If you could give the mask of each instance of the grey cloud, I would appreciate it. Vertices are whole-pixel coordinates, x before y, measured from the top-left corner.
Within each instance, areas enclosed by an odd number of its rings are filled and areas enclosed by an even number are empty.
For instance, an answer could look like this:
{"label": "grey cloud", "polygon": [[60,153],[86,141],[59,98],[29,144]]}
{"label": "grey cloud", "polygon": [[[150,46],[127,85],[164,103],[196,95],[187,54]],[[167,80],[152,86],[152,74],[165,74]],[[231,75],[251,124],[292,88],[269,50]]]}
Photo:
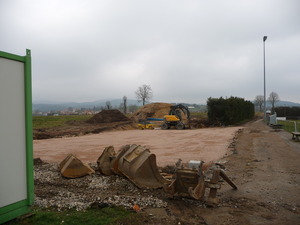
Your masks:
{"label": "grey cloud", "polygon": [[5,0],[0,2],[0,25],[2,33],[0,50],[23,55],[26,48],[32,49],[33,65],[33,100],[45,99],[50,100],[74,101],[95,100],[105,98],[120,98],[125,95],[132,99],[137,87],[143,84],[150,84],[154,92],[154,101],[186,101],[194,103],[206,102],[207,97],[236,96],[252,100],[255,96],[263,93],[262,37],[268,34],[266,60],[268,92],[276,91],[282,99],[300,102],[297,84],[300,83],[300,70],[298,65],[300,36],[299,26],[300,16],[297,11],[300,7],[298,0],[230,1],[138,1],[131,0],[115,1],[33,1],[11,1]]}

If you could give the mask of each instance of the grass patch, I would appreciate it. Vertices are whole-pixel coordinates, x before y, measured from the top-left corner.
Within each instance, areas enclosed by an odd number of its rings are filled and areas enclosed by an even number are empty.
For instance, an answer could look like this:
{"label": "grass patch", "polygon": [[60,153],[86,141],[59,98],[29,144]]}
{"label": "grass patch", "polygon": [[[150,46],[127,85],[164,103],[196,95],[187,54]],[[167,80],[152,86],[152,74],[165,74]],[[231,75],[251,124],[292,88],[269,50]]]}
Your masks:
{"label": "grass patch", "polygon": [[85,211],[81,211],[71,210],[60,212],[52,210],[34,209],[33,211],[34,215],[24,219],[15,219],[5,224],[8,225],[29,225],[33,224],[46,225],[54,225],[58,224],[73,225],[97,225],[120,224],[123,220],[127,225],[126,221],[135,221],[138,217],[138,215],[132,212],[124,210],[125,209],[114,207],[106,207],[108,208],[96,209],[90,209]]}
{"label": "grass patch", "polygon": [[34,116],[33,119],[33,129],[48,128],[66,126],[68,121],[83,121],[87,120],[93,116],[91,115],[69,115],[67,116]]}
{"label": "grass patch", "polygon": [[296,122],[296,127],[298,132],[300,132],[300,120],[291,120],[287,121],[281,120],[277,120],[277,123],[283,125],[283,129],[289,132],[294,132],[295,130],[295,123],[293,122]]}

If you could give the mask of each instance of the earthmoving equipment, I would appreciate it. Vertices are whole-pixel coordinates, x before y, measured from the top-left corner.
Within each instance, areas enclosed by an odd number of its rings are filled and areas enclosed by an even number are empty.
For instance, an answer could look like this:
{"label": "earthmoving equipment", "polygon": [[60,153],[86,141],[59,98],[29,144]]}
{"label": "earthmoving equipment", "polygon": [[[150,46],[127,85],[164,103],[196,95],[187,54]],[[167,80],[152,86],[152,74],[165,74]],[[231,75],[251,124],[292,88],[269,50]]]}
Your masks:
{"label": "earthmoving equipment", "polygon": [[119,169],[119,161],[120,159],[130,147],[130,145],[126,145],[122,146],[119,150],[117,154],[114,158],[113,157],[110,164],[110,168],[113,172],[113,173],[118,175],[123,176],[122,172]]}
{"label": "earthmoving equipment", "polygon": [[143,130],[146,129],[154,129],[154,128],[153,124],[145,120],[139,120],[138,127],[138,128]]}
{"label": "earthmoving equipment", "polygon": [[98,168],[101,174],[106,175],[112,175],[114,174],[110,167],[111,161],[115,156],[116,154],[113,146],[109,146],[105,148],[102,153],[99,157],[97,161]]}
{"label": "earthmoving equipment", "polygon": [[89,175],[96,172],[90,167],[90,166],[84,163],[80,160],[74,155],[72,154],[68,154],[65,159],[60,163],[59,168],[61,175],[67,178],[76,178],[84,176]]}
{"label": "earthmoving equipment", "polygon": [[210,189],[208,198],[206,199],[207,204],[213,206],[219,203],[219,200],[216,195],[217,194],[217,190],[221,188],[220,177],[224,179],[228,184],[232,186],[233,189],[238,189],[235,185],[227,176],[223,170],[218,168],[213,170],[213,174],[211,179],[207,180],[204,175],[202,168],[203,162],[201,161],[197,169],[191,168],[185,168],[178,166],[175,173],[175,178],[170,185],[164,185],[164,190],[172,197],[176,196],[187,197],[191,197],[197,200],[204,200],[205,191],[206,187]]}
{"label": "earthmoving equipment", "polygon": [[160,174],[157,167],[156,162],[156,158],[155,154],[150,153],[149,149],[139,145],[131,145],[129,149],[121,156],[118,163],[118,167],[119,171],[140,188],[156,188],[163,187],[163,184],[168,183]]}
{"label": "earthmoving equipment", "polygon": [[[190,114],[189,109],[185,106],[181,104],[179,104],[177,105],[171,106],[171,108],[169,112],[169,115],[165,115],[164,117],[164,121],[161,125],[161,128],[164,129],[168,129],[173,126],[174,127],[176,127],[176,129],[184,129],[185,127],[190,125]],[[186,118],[185,120],[183,117],[184,115]]]}
{"label": "earthmoving equipment", "polygon": [[[220,178],[227,182],[233,189],[237,189],[236,185],[228,178],[223,169],[220,169],[219,164],[215,164],[216,168],[211,168],[212,176],[209,180],[203,173],[203,161],[191,160],[188,164],[188,168],[183,167],[181,158],[175,165],[175,175],[167,174],[163,177],[159,171],[156,162],[156,158],[155,154],[151,154],[148,148],[140,145],[133,144],[131,145],[125,145],[121,147],[117,154],[116,154],[113,146],[109,146],[104,149],[97,161],[99,173],[106,175],[113,175],[115,174],[126,177],[139,188],[159,188],[163,187],[166,193],[167,193],[172,197],[176,196],[192,198],[197,200],[206,200],[206,201],[207,205],[213,206],[219,203],[219,199],[217,197],[217,190],[221,188],[221,183]],[[80,161],[76,156],[69,154],[60,164],[59,166],[62,176],[69,178],[75,178],[80,177],[94,173],[95,171],[86,164]],[[205,199],[204,198],[206,188],[209,188],[209,196]]]}
{"label": "earthmoving equipment", "polygon": [[102,174],[107,175],[116,174],[121,175],[126,177],[138,187],[141,188],[160,188],[169,183],[169,182],[162,177],[158,170],[156,162],[156,158],[155,154],[151,154],[149,150],[146,147],[134,144],[132,145],[126,145],[121,148],[116,155],[112,146],[105,148],[103,152],[97,161],[99,170]]}

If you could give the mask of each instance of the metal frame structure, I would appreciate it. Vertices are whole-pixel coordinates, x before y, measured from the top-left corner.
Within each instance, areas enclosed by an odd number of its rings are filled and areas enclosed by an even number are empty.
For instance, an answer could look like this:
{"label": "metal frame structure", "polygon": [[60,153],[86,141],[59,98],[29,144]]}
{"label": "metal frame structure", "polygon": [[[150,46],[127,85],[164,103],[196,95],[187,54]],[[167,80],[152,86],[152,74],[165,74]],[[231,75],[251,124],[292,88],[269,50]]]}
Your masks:
{"label": "metal frame structure", "polygon": [[[25,125],[19,126],[26,129],[19,132],[23,132],[25,137],[25,144],[20,151],[25,156],[24,163],[26,166],[26,171],[24,171],[26,174],[25,182],[26,190],[24,190],[26,197],[23,199],[15,202],[9,203],[4,203],[0,204],[0,223],[1,224],[24,214],[30,212],[30,207],[33,203],[34,199],[34,184],[33,161],[33,153],[32,130],[32,98],[31,75],[31,51],[27,48],[25,56],[21,56],[5,52],[0,51],[0,60],[2,57],[2,61],[6,61],[14,63],[19,62],[24,70],[23,77],[20,78],[22,84],[24,80],[24,93],[21,99],[22,105],[17,107],[23,108],[25,109],[20,111],[21,119],[25,121]],[[12,196],[17,193],[12,190],[8,193],[1,193],[0,198],[0,203],[3,199],[3,194],[8,196]],[[11,150],[9,146],[2,146],[0,142],[0,148],[3,154],[4,151],[9,151]],[[19,162],[16,159],[16,162],[7,162],[11,166],[7,169],[12,169],[12,164],[17,166]],[[3,79],[11,74],[3,72],[0,76],[3,76]],[[0,102],[2,108],[10,101],[3,101],[5,102]],[[1,128],[0,125],[0,132],[3,128],[3,134],[5,134],[5,126]],[[10,176],[10,171],[7,171],[7,176]],[[0,184],[0,191],[6,190],[1,189],[1,181]],[[15,88],[12,83],[10,88]],[[5,118],[0,118],[0,120],[5,120]],[[4,179],[4,177],[0,177],[0,180]],[[26,153],[22,152],[25,148]],[[19,90],[17,90],[22,92],[23,88]],[[23,140],[19,142],[23,144]],[[14,177],[11,179],[19,179]],[[12,102],[11,104],[17,104]],[[7,100],[9,97],[7,95]]]}
{"label": "metal frame structure", "polygon": [[263,60],[264,76],[264,119],[265,123],[267,123],[266,114],[266,75],[265,60],[265,43],[267,39],[267,36],[264,36],[263,39]]}

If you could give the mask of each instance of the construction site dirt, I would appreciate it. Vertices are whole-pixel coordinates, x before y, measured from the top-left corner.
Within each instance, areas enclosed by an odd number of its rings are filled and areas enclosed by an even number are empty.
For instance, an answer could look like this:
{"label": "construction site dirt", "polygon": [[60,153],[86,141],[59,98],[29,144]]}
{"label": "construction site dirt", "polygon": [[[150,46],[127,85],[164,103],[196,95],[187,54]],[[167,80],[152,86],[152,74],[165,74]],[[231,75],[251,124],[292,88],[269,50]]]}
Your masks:
{"label": "construction site dirt", "polygon": [[[267,126],[260,119],[247,123],[241,127],[211,128],[188,130],[146,130],[112,131],[78,137],[41,140],[34,140],[34,156],[42,160],[35,160],[35,205],[42,207],[53,207],[59,210],[74,208],[81,210],[91,207],[104,207],[118,205],[131,210],[136,204],[140,210],[140,220],[134,224],[224,224],[300,224],[300,169],[299,165],[300,143],[292,140],[290,134],[284,131],[276,132]],[[204,202],[180,197],[171,198],[161,189],[150,190],[140,189],[125,178],[116,175],[110,176],[101,176],[96,167],[96,160],[106,146],[113,145],[116,149],[125,144],[134,144],[146,145],[156,156],[157,164],[162,170],[175,164],[180,157],[185,163],[189,160],[218,161],[225,169],[226,173],[237,186],[239,190],[234,190],[224,182],[221,189],[217,194],[221,201],[216,207],[210,208]],[[58,170],[58,164],[68,153],[72,153],[95,169],[96,173],[82,178],[70,179],[63,178]],[[129,220],[127,224],[131,224]]]}
{"label": "construction site dirt", "polygon": [[70,153],[74,154],[83,161],[88,163],[95,162],[102,152],[104,148],[111,145],[118,149],[122,146],[128,144],[137,144],[148,147],[152,153],[156,154],[156,158],[158,166],[174,165],[180,157],[185,163],[189,160],[202,160],[206,162],[215,161],[223,157],[228,151],[228,147],[232,141],[235,134],[242,127],[229,127],[227,128],[212,128],[187,130],[134,130],[116,131],[102,132],[98,134],[86,135],[78,137],[74,137],[56,138],[44,140],[34,140],[34,157],[50,162],[58,162],[64,159],[65,156]]}

